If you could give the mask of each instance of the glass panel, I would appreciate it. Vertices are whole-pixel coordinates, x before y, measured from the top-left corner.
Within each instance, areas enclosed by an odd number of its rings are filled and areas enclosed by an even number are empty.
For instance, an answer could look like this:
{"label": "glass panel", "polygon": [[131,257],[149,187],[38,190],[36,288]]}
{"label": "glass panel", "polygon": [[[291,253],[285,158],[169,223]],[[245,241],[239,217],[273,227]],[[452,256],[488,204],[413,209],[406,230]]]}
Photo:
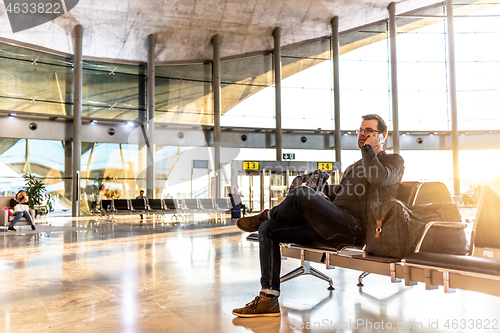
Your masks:
{"label": "glass panel", "polygon": [[315,62],[314,66],[308,66],[303,68],[299,67],[293,69],[297,71],[293,75],[289,75],[284,79],[282,81],[282,88],[289,88],[312,89],[327,89],[332,90],[333,70],[333,64],[331,60],[326,61]]}
{"label": "glass panel", "polygon": [[73,77],[72,64],[65,58],[20,48],[0,43],[0,109],[22,112],[30,112],[54,114],[71,115],[72,91],[72,81]]}
{"label": "glass panel", "polygon": [[388,41],[387,23],[385,22],[377,26],[371,27],[355,33],[341,37],[339,41],[340,45],[340,90],[341,130],[353,130],[359,127],[362,116],[368,113],[375,113],[383,117],[389,127],[391,127],[391,110],[390,95]]}
{"label": "glass panel", "polygon": [[115,119],[140,120],[145,119],[146,107],[146,83],[145,66],[117,65],[108,63],[84,62],[83,79],[83,105],[82,116],[86,117]]}
{"label": "glass panel", "polygon": [[71,149],[71,143],[66,143],[59,141],[27,139],[19,139],[3,138],[0,150],[0,166],[1,170],[0,185],[0,190],[3,196],[11,196],[21,189],[25,188],[25,181],[22,176],[29,173],[42,180],[46,188],[47,192],[55,201],[53,205],[54,211],[50,215],[69,215],[71,206],[71,188],[70,165],[66,165],[65,155],[66,155],[65,149]]}
{"label": "glass panel", "polygon": [[[222,114],[225,114],[229,110],[237,105],[241,101],[245,100],[245,101],[254,96],[258,100],[264,98],[266,102],[272,101],[271,105],[274,111],[274,95],[272,100],[268,99],[269,90],[272,90],[274,94],[274,88],[268,87],[256,86],[250,85],[228,84],[222,84],[221,94],[222,106]],[[268,109],[268,105],[258,104],[258,108]],[[261,91],[264,92],[265,90],[264,96],[255,96],[256,93]]]}
{"label": "glass panel", "polygon": [[[482,150],[463,150],[459,151],[461,187],[461,193],[473,194],[478,184],[489,181],[498,176],[498,166],[500,162],[500,150],[488,150],[484,149]],[[478,163],[478,161],[488,161],[488,163]]]}
{"label": "glass panel", "polygon": [[[317,67],[317,65],[327,62],[331,59],[331,40],[327,40],[310,45],[299,47],[295,49],[282,52],[282,87],[313,87],[327,89],[331,89],[331,77],[326,83],[324,78],[330,77],[333,75],[326,65]],[[301,77],[307,81],[302,84],[295,79],[287,80],[298,73],[302,73],[308,69],[315,67],[314,71],[304,73]],[[315,76],[319,74],[320,76],[316,82]],[[324,73],[320,73],[320,68],[326,72]]]}
{"label": "glass panel", "polygon": [[453,10],[455,16],[460,15],[489,15],[485,13],[481,13],[481,11],[487,10],[495,7],[496,6],[500,5],[500,1],[498,0],[476,1],[478,0],[462,0],[460,1],[454,1],[453,4],[454,8]]}
{"label": "glass panel", "polygon": [[[405,169],[403,177],[403,181],[440,181],[446,184],[450,190],[452,189],[453,181],[453,167],[452,154],[451,150],[440,151],[422,150],[414,151],[416,150],[406,150],[400,153],[405,161]],[[424,160],[433,162],[431,163],[422,163]]]}
{"label": "glass panel", "polygon": [[414,15],[417,16],[431,16],[429,17],[435,16],[439,17],[446,16],[446,13],[444,9],[444,5],[438,4],[436,5],[430,6],[429,8],[422,10],[418,10],[412,11],[408,13],[404,13],[398,16]]}
{"label": "glass panel", "polygon": [[468,10],[472,15],[483,15],[483,17],[455,17],[454,22],[455,27],[456,73],[458,114],[459,130],[498,130],[500,126],[500,111],[497,106],[500,102],[500,56],[497,45],[494,41],[500,39],[500,5],[491,4],[487,6],[473,6],[460,8],[466,14]]}
{"label": "glass panel", "polygon": [[[7,110],[15,112],[31,112],[43,114],[60,115],[67,115],[71,116],[73,107],[72,102],[69,103],[48,102],[35,99],[36,95],[31,98],[23,97],[0,97],[0,108],[3,110]],[[11,94],[6,94],[3,96],[8,96]]]}
{"label": "glass panel", "polygon": [[362,29],[356,32],[349,33],[345,35],[341,33],[339,38],[340,54],[343,54],[351,51],[357,48],[372,44],[377,42],[388,38],[388,30],[387,21],[377,25]]}
{"label": "glass panel", "polygon": [[[156,161],[156,181],[158,185],[158,190],[157,194],[159,198],[171,198],[176,197],[176,193],[171,192],[167,182],[171,175],[179,160],[181,155],[189,148],[180,146],[156,146],[155,163]],[[175,173],[170,182],[174,182]],[[190,167],[186,165],[182,167]]]}
{"label": "glass panel", "polygon": [[[215,185],[213,165],[213,149],[205,146],[201,147],[163,146],[157,150],[156,155],[157,160],[156,167],[158,189],[157,194],[163,198],[208,198],[215,197]],[[221,148],[221,189],[231,185],[231,161],[238,155],[239,149],[233,148]],[[195,167],[194,160],[208,161],[207,165],[198,165]]]}
{"label": "glass panel", "polygon": [[237,60],[234,60],[221,62],[221,83],[238,83],[243,84],[267,86],[273,83],[273,65],[272,63],[273,59],[271,55],[264,56],[259,56]]}
{"label": "glass panel", "polygon": [[82,117],[100,118],[122,120],[133,120],[131,121],[144,120],[146,117],[146,110],[139,110],[128,107],[130,106],[119,103],[111,105],[103,102],[91,102],[87,101],[82,107]]}
{"label": "glass panel", "polygon": [[315,59],[320,59],[327,60],[331,59],[331,45],[330,40],[324,41],[308,45],[296,48],[292,50],[283,50],[281,54],[282,58]]}
{"label": "glass panel", "polygon": [[222,107],[225,111],[221,118],[221,126],[240,127],[275,128],[275,91],[274,86],[263,88],[259,86],[253,86],[227,85],[223,85],[222,92]]}
{"label": "glass panel", "polygon": [[175,65],[155,66],[155,75],[156,77],[188,80],[208,82],[212,82],[212,68],[211,64],[195,64],[191,65]]}
{"label": "glass panel", "polygon": [[332,64],[332,61],[325,61],[320,64],[287,78],[282,81],[282,127],[290,129],[334,129],[333,110]]}
{"label": "glass panel", "polygon": [[97,200],[108,199],[126,199],[135,198],[138,194],[140,189],[145,189],[145,176],[144,171],[146,167],[145,158],[146,154],[139,149],[139,145],[127,144],[97,143],[82,143],[81,172],[82,185],[85,189],[82,194],[83,198],[81,207],[83,211],[88,213]]}
{"label": "glass panel", "polygon": [[73,66],[73,59],[51,54],[22,47],[8,44],[0,42],[0,58],[6,58],[16,60],[22,60],[30,63],[36,66],[40,64],[45,65],[55,65],[72,68]]}
{"label": "glass panel", "polygon": [[156,86],[155,90],[156,96],[156,122],[186,124],[190,124],[213,125],[213,113],[212,84],[208,82],[162,78],[156,77]]}
{"label": "glass panel", "polygon": [[[449,130],[450,126],[448,113],[447,94],[446,39],[445,33],[446,29],[446,21],[442,19],[398,19],[396,23],[398,35],[397,40],[398,64],[398,94],[399,126],[401,130]],[[445,9],[441,6],[434,9],[434,12]],[[429,119],[434,120],[429,123]]]}
{"label": "glass panel", "polygon": [[289,88],[282,88],[282,128],[287,129],[334,129],[333,108],[333,99],[332,90],[324,89],[311,89]]}

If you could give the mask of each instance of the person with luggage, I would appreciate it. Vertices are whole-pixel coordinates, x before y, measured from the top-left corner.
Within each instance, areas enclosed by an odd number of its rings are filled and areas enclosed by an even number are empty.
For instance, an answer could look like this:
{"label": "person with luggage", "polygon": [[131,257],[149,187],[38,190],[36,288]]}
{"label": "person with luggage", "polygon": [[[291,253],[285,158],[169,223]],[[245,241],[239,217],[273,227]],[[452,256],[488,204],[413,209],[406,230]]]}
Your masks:
{"label": "person with luggage", "polygon": [[[143,200],[147,199],[145,195],[143,194],[145,193],[144,190],[140,190],[139,196],[136,197],[136,199],[145,199]],[[140,214],[141,220],[143,219],[143,214]]]}
{"label": "person with luggage", "polygon": [[30,224],[32,230],[36,230],[36,228],[31,217],[29,213],[29,203],[27,193],[23,190],[21,190],[11,199],[10,204],[11,207],[14,211],[12,215],[15,217],[8,228],[9,231],[17,231],[14,227],[17,222],[19,222],[22,217],[25,217]]}
{"label": "person with luggage", "polygon": [[242,230],[249,232],[259,231],[259,246],[262,288],[258,296],[244,307],[232,310],[234,315],[241,317],[280,316],[279,299],[280,294],[280,274],[281,262],[280,243],[319,244],[335,246],[341,244],[362,245],[365,239],[366,227],[370,212],[370,203],[385,201],[396,196],[404,171],[404,160],[399,154],[387,154],[383,148],[387,135],[387,125],[380,116],[373,114],[363,116],[360,128],[356,131],[358,135],[358,144],[363,158],[346,168],[340,183],[340,188],[332,202],[307,186],[299,186],[291,191],[284,201],[270,210],[266,210],[255,216],[239,218],[236,225]]}

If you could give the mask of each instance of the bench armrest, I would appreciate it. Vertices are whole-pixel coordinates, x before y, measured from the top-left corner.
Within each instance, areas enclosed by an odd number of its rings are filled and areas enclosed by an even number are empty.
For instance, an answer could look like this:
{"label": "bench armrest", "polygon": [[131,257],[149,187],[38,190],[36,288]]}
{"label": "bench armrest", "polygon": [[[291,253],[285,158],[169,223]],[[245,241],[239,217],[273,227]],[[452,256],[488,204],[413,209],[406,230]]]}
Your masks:
{"label": "bench armrest", "polygon": [[36,215],[36,210],[34,209],[29,209],[28,211],[33,221],[34,222]]}
{"label": "bench armrest", "polygon": [[3,212],[1,216],[0,225],[7,226],[9,223],[8,219],[9,213],[7,210],[3,210]]}

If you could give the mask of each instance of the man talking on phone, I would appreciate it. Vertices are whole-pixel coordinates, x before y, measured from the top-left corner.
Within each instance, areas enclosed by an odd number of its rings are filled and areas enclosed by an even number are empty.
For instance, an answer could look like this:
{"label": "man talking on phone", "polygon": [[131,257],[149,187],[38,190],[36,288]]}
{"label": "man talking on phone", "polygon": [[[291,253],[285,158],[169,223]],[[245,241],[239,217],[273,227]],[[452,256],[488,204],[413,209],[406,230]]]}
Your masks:
{"label": "man talking on phone", "polygon": [[280,270],[281,264],[280,243],[319,244],[334,246],[342,244],[363,245],[365,241],[366,229],[370,212],[370,203],[386,201],[397,196],[398,188],[404,172],[404,162],[402,157],[396,154],[387,154],[383,149],[387,136],[387,125],[379,115],[369,114],[362,117],[361,125],[356,131],[358,135],[358,144],[363,158],[346,168],[340,183],[340,187],[332,203],[307,186],[300,186],[292,190],[280,204],[255,216],[241,218],[236,222],[239,228],[248,232],[259,231],[259,246],[261,273],[261,290],[259,296],[242,308],[234,309],[232,314],[241,317],[280,316],[278,298],[280,294]]}

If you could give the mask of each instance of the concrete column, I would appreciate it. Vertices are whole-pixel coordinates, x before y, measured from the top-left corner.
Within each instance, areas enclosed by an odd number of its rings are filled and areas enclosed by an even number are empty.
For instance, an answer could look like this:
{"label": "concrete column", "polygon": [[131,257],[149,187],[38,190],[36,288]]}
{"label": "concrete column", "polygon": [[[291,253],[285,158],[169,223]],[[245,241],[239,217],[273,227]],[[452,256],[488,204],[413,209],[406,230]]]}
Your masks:
{"label": "concrete column", "polygon": [[335,147],[335,161],[341,162],[341,137],[340,114],[340,100],[339,77],[339,19],[337,15],[331,20],[332,32],[332,40],[331,45],[332,49],[333,69],[333,83],[334,105],[334,117],[335,127],[334,131]]}
{"label": "concrete column", "polygon": [[67,198],[67,203],[71,202],[72,198],[72,190],[73,186],[72,179],[72,160],[73,156],[72,141],[63,141],[63,144],[65,156],[65,167],[63,176],[64,178],[64,191],[65,189],[64,196],[66,200]]}
{"label": "concrete column", "polygon": [[146,143],[147,149],[147,162],[148,160],[146,175],[146,185],[147,191],[146,196],[151,199],[155,198],[155,119],[155,57],[156,35],[151,33],[148,37],[148,52],[147,75],[147,122],[148,124],[146,133],[148,139]]}
{"label": "concrete column", "polygon": [[393,147],[394,153],[399,154],[400,148],[399,132],[398,109],[397,74],[397,61],[396,36],[397,38],[396,28],[395,3],[393,2],[388,6],[389,14],[389,22],[390,44],[390,48],[391,84],[392,109],[393,127]]}
{"label": "concrete column", "polygon": [[74,29],[74,46],[73,97],[73,148],[72,171],[72,178],[73,182],[72,191],[72,216],[76,217],[80,216],[80,179],[81,157],[81,134],[82,112],[82,95],[83,73],[82,45],[83,37],[83,28],[81,25],[77,25]]}
{"label": "concrete column", "polygon": [[212,39],[213,49],[213,68],[212,79],[214,102],[214,128],[213,132],[214,146],[214,166],[216,181],[216,187],[215,192],[217,197],[221,197],[221,188],[220,183],[221,167],[220,158],[221,160],[220,148],[221,128],[220,124],[221,110],[221,85],[220,62],[220,52],[221,38],[217,33]]}
{"label": "concrete column", "polygon": [[450,103],[452,134],[452,147],[453,163],[454,195],[460,195],[459,155],[458,123],[456,85],[455,56],[454,41],[454,30],[453,7],[453,0],[446,0],[447,26],[447,36],[448,50],[447,54],[448,74],[448,99]]}
{"label": "concrete column", "polygon": [[[139,140],[138,147],[138,164],[137,162],[139,172],[136,177],[135,184],[137,188],[137,194],[140,189],[147,190],[146,180],[147,162],[147,147],[145,141]],[[147,67],[140,70],[140,74],[138,77],[138,85],[139,89],[138,94],[139,96],[138,101],[138,105],[142,106],[146,106],[146,110],[142,109],[138,110],[138,121],[142,123],[147,122]],[[148,195],[146,192],[146,196]]]}
{"label": "concrete column", "polygon": [[264,192],[265,174],[265,169],[262,169],[260,172],[260,211],[263,211],[265,207],[265,199]]}
{"label": "concrete column", "polygon": [[276,27],[273,32],[274,40],[274,59],[275,81],[275,97],[276,109],[275,113],[276,119],[275,137],[276,157],[276,161],[282,161],[282,135],[281,112],[281,81],[282,77],[281,58],[281,27]]}

